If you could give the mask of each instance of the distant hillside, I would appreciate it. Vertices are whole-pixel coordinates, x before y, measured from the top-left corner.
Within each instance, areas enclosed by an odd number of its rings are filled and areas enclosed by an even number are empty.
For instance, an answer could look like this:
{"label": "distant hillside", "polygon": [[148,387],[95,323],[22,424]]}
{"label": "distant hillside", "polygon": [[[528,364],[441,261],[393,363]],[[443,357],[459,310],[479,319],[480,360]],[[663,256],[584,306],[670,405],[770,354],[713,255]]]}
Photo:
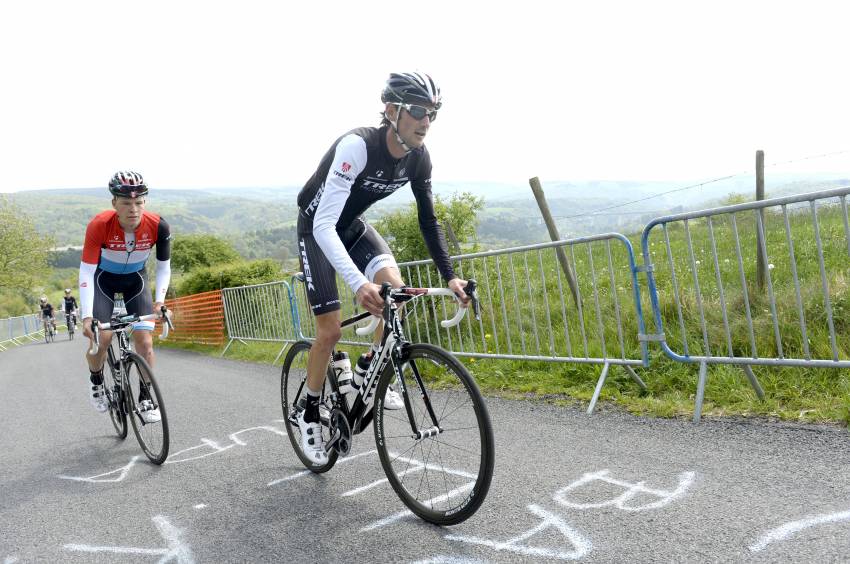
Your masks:
{"label": "distant hillside", "polygon": [[[297,216],[296,197],[300,187],[289,186],[277,188],[242,188],[195,190],[160,189],[152,192],[147,207],[166,218],[175,234],[210,233],[230,240],[245,258],[273,257],[282,260],[296,256],[294,228]],[[611,231],[634,233],[654,217],[682,211],[700,209],[717,205],[730,194],[739,193],[752,200],[755,180],[752,176],[743,175],[724,181],[701,185],[695,183],[607,181],[567,182],[543,181],[544,190],[562,237],[573,237]],[[540,218],[539,210],[528,185],[485,182],[434,182],[434,193],[446,199],[456,192],[470,192],[485,199],[485,209],[480,213],[479,241],[488,248],[547,241],[548,233]],[[8,194],[11,200],[25,209],[42,232],[52,234],[59,246],[82,245],[85,227],[93,215],[109,207],[109,196],[103,188],[29,191]],[[850,185],[850,179],[827,175],[785,175],[769,175],[766,179],[767,197],[807,192]],[[374,220],[384,213],[410,204],[414,199],[409,188],[403,188],[367,212],[367,218]]]}

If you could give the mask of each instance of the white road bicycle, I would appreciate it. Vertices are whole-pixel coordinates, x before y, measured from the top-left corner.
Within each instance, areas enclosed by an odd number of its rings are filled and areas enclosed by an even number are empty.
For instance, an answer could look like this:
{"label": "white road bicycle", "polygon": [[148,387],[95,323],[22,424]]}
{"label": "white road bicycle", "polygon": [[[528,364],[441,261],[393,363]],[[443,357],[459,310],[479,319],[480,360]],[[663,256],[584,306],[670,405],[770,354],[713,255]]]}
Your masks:
{"label": "white road bicycle", "polygon": [[[109,369],[104,371],[104,388],[107,399],[110,418],[119,437],[123,439],[127,437],[129,419],[140,447],[151,462],[160,465],[166,460],[169,449],[169,426],[164,401],[152,370],[144,358],[132,351],[128,334],[132,329],[133,324],[140,321],[153,321],[159,318],[159,313],[142,316],[135,314],[113,317],[109,323],[91,322],[94,339],[90,354],[97,354],[99,331],[108,330],[113,332],[105,363]],[[164,323],[161,338],[165,338],[172,327],[170,313],[163,305],[162,316]],[[143,412],[159,409],[160,421],[146,422]]]}
{"label": "white road bicycle", "polygon": [[[281,381],[281,402],[290,442],[301,462],[312,472],[323,473],[331,469],[340,455],[349,454],[353,435],[364,431],[374,419],[374,438],[381,463],[390,484],[407,507],[424,520],[438,525],[453,525],[466,520],[478,510],[487,495],[493,474],[495,452],[492,426],[485,402],[472,376],[452,353],[431,344],[408,342],[404,332],[398,304],[426,296],[448,296],[457,299],[451,290],[444,288],[392,288],[386,283],[380,292],[384,299],[382,339],[353,401],[341,394],[330,358],[325,384],[320,397],[320,416],[328,459],[325,464],[315,465],[304,454],[296,419],[306,404],[306,368],[311,342],[298,340],[289,350],[283,363]],[[394,385],[404,402],[404,410],[390,411],[383,404],[389,385]],[[477,318],[479,314],[474,279],[466,286]],[[458,325],[467,310],[459,307],[454,319],[441,321],[443,328]],[[371,334],[381,320],[372,316],[371,324],[356,330],[359,335]],[[371,316],[367,312],[342,321],[344,328]]]}

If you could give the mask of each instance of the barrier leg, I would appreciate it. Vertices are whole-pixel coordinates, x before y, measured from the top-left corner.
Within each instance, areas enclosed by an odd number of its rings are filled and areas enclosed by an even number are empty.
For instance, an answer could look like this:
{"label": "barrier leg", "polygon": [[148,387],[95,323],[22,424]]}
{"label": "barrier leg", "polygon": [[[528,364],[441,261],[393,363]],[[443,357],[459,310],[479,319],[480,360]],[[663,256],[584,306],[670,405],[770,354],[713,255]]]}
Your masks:
{"label": "barrier leg", "polygon": [[707,376],[707,363],[701,361],[700,365],[698,385],[693,420],[694,423],[699,423],[700,421],[704,397],[705,387]]}
{"label": "barrier leg", "polygon": [[220,355],[220,357],[223,357],[234,341],[236,339],[231,338]]}
{"label": "barrier leg", "polygon": [[285,343],[284,345],[279,352],[271,365],[275,365],[286,350],[289,344],[290,343]]}
{"label": "barrier leg", "polygon": [[749,365],[741,365],[741,367],[745,373],[759,400],[764,402],[764,394],[763,390],[760,385],[760,384]]}
{"label": "barrier leg", "polygon": [[624,367],[634,381],[639,385],[643,392],[647,392],[649,390],[645,384],[632,368],[632,367],[628,365],[624,365]]}
{"label": "barrier leg", "polygon": [[606,362],[603,367],[600,377],[598,380],[595,390],[588,408],[587,413],[589,415],[593,413],[596,404],[602,388],[606,379],[610,364]]}

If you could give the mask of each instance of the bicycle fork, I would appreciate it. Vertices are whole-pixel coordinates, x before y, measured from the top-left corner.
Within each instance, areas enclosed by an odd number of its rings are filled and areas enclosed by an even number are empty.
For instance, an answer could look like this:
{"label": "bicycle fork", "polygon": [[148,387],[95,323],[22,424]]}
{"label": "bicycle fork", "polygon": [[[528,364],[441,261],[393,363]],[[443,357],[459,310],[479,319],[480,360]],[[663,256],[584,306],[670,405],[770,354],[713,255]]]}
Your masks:
{"label": "bicycle fork", "polygon": [[421,391],[422,399],[433,425],[432,427],[425,429],[419,429],[416,425],[416,418],[413,412],[411,402],[408,396],[403,371],[404,363],[398,347],[393,347],[392,353],[393,364],[400,390],[404,403],[406,412],[411,426],[412,438],[418,440],[425,438],[437,436],[443,432],[442,428],[438,424],[437,418],[421,377],[415,363],[411,359],[408,363],[418,386]]}

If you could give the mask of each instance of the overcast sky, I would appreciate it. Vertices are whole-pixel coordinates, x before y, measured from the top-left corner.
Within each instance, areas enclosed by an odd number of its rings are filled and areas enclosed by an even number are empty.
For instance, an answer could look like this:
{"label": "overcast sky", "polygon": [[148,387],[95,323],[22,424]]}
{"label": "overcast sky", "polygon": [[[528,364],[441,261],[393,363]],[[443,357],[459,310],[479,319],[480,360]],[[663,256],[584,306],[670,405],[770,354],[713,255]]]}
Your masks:
{"label": "overcast sky", "polygon": [[[378,123],[380,91],[389,72],[418,69],[432,74],[443,89],[444,106],[426,141],[433,158],[435,182],[488,180],[524,184],[531,175],[546,180],[627,179],[689,180],[711,178],[753,169],[755,149],[764,149],[769,163],[796,160],[793,170],[850,171],[850,129],[847,24],[850,19],[841,2],[655,1],[492,1],[376,2],[368,1],[91,1],[2,2],[0,26],[0,193],[25,189],[104,186],[115,169],[139,169],[152,187],[174,188],[301,185],[334,139],[350,128]],[[827,158],[799,160],[824,153],[839,153]]]}

